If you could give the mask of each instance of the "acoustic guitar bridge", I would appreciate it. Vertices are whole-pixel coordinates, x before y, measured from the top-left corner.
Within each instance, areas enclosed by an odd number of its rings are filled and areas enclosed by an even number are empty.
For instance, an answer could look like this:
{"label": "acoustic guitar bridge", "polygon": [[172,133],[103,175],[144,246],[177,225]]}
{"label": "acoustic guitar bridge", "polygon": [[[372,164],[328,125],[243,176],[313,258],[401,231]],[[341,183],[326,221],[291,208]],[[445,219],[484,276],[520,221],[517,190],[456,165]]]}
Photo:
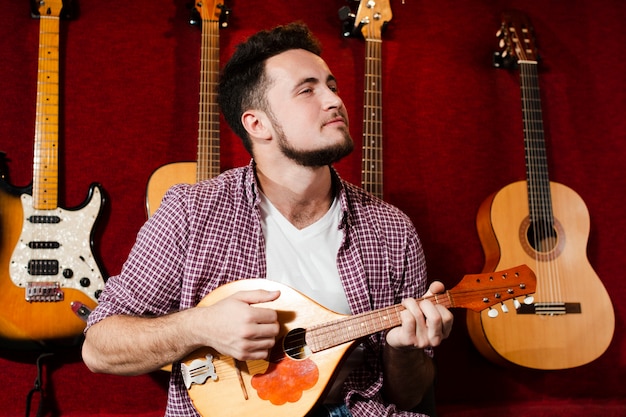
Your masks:
{"label": "acoustic guitar bridge", "polygon": [[516,310],[518,314],[554,315],[575,314],[581,314],[581,307],[580,303],[550,302],[552,303],[538,303],[527,305],[523,304]]}

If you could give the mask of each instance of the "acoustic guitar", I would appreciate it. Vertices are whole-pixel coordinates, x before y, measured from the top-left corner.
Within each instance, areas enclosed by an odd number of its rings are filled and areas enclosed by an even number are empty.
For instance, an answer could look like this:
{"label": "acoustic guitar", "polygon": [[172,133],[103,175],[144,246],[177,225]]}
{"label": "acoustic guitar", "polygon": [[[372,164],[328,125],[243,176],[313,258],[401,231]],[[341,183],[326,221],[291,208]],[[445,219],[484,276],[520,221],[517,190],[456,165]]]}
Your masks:
{"label": "acoustic guitar", "polygon": [[361,35],[365,40],[365,69],[363,115],[362,162],[361,185],[365,190],[382,199],[383,195],[383,145],[382,122],[382,34],[386,26],[392,18],[392,12],[388,0],[373,2],[365,0],[361,0],[357,12],[353,15],[347,6],[339,10],[340,17],[344,22],[344,36],[352,36]]}
{"label": "acoustic guitar", "polygon": [[496,54],[497,67],[519,67],[522,105],[527,178],[523,181],[512,183],[487,198],[480,207],[477,216],[477,227],[486,258],[484,271],[496,270],[521,263],[527,264],[536,272],[538,282],[533,304],[524,306],[517,310],[492,318],[485,312],[467,312],[468,330],[474,344],[484,356],[496,363],[545,370],[565,369],[584,365],[598,358],[608,347],[613,336],[615,321],[613,309],[608,293],[587,259],[586,248],[590,224],[589,213],[581,197],[569,187],[549,180],[538,76],[538,57],[533,28],[528,18],[519,12],[503,13],[501,27],[498,33],[502,50]]}
{"label": "acoustic guitar", "polygon": [[146,210],[148,217],[152,216],[159,206],[162,199],[168,189],[173,185],[180,183],[193,183],[217,176],[220,172],[220,130],[219,109],[216,96],[219,79],[220,47],[220,27],[227,27],[230,9],[226,8],[223,1],[207,1],[195,2],[194,13],[199,13],[200,19],[192,18],[191,23],[200,25],[202,30],[201,44],[200,90],[197,162],[175,162],[160,167],[152,173],[149,179],[146,192]]}
{"label": "acoustic guitar", "polygon": [[[268,359],[240,362],[207,347],[193,352],[181,364],[182,376],[193,404],[201,415],[215,417],[255,415],[278,417],[304,416],[323,397],[336,369],[357,339],[400,325],[401,304],[355,315],[343,315],[328,310],[290,287],[265,279],[250,279],[227,283],[208,294],[198,305],[211,305],[239,291],[256,289],[281,290],[278,300],[256,306],[274,309],[278,312],[281,329],[277,342]],[[524,265],[504,271],[482,274],[466,275],[459,284],[447,292],[428,298],[435,303],[451,308],[458,307],[479,311],[513,298],[522,298],[534,292],[536,280],[533,271]]]}
{"label": "acoustic guitar", "polygon": [[85,202],[75,209],[58,208],[58,176],[59,90],[59,43],[60,19],[63,6],[63,0],[47,0],[37,3],[40,23],[33,175],[32,186],[20,189],[13,187],[4,181],[0,182],[0,323],[0,337],[13,340],[43,340],[72,338],[81,335],[85,325],[84,319],[78,311],[93,309],[104,286],[103,274],[93,253],[93,227],[104,203],[103,192],[99,184],[92,184]]}

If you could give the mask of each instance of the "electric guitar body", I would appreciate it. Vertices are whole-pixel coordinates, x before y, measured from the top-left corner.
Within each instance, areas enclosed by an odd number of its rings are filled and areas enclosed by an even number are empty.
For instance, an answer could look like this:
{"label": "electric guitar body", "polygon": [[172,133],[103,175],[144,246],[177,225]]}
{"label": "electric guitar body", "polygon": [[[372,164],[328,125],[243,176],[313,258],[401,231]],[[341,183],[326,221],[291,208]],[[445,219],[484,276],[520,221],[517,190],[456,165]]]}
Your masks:
{"label": "electric guitar body", "polygon": [[494,317],[487,312],[468,312],[467,321],[470,337],[480,352],[495,363],[506,365],[512,364],[533,369],[552,370],[571,368],[589,363],[604,353],[612,340],[615,323],[614,312],[609,295],[587,258],[586,249],[590,227],[589,213],[583,199],[571,188],[549,180],[537,72],[537,64],[532,27],[525,16],[514,13],[508,13],[503,16],[503,23],[499,32],[505,49],[500,57],[506,62],[516,58],[520,71],[527,174],[527,180],[510,184],[488,198],[479,209],[477,217],[477,229],[486,257],[484,271],[497,270],[522,263],[534,270],[537,276],[537,287],[533,303]]}
{"label": "electric guitar body", "polygon": [[104,286],[104,280],[92,251],[92,230],[105,200],[99,185],[93,184],[90,188],[88,197],[81,206],[73,209],[38,210],[33,207],[33,198],[29,189],[16,189],[2,182],[0,191],[0,275],[0,337],[12,340],[29,340],[36,341],[72,338],[81,335],[85,325],[85,319],[74,312],[76,305],[90,310],[96,307],[98,297]]}

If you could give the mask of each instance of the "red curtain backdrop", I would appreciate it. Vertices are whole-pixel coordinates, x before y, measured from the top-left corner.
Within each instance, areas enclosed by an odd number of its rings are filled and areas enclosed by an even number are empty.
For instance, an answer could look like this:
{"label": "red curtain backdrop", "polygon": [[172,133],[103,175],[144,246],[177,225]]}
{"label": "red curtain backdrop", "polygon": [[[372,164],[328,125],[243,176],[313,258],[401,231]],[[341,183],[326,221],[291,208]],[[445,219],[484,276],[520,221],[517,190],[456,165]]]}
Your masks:
{"label": "red curtain backdrop", "polygon": [[[465,311],[456,310],[454,334],[435,352],[439,369],[437,397],[440,416],[492,416],[511,413],[540,416],[626,415],[624,307],[621,300],[626,294],[623,275],[626,240],[624,160],[626,155],[626,61],[624,57],[626,8],[621,0],[574,0],[567,2],[484,0],[428,1],[416,0],[390,0],[393,17],[382,39],[383,83],[384,198],[409,214],[422,238],[430,276],[452,287],[466,274],[481,272],[485,260],[475,225],[478,207],[487,196],[508,184],[525,178],[521,105],[518,73],[492,67],[492,53],[498,49],[497,32],[501,12],[514,6],[527,14],[534,25],[541,58],[539,77],[551,180],[566,184],[580,194],[590,212],[591,229],[587,246],[588,259],[612,297],[616,319],[615,333],[609,349],[592,364],[557,372],[505,368],[492,364],[474,349],[465,326]],[[108,198],[94,237],[97,256],[109,276],[118,273],[145,218],[146,183],[154,169],[171,162],[195,160],[198,131],[200,30],[190,25],[188,0],[77,1],[79,15],[61,26],[61,206],[70,208],[82,203],[92,182],[101,182]],[[297,20],[306,22],[323,42],[324,56],[339,81],[340,93],[348,108],[356,151],[336,166],[342,177],[360,184],[365,49],[363,39],[343,37],[337,10],[348,3],[341,1],[230,0],[230,26],[221,30],[221,62],[225,61],[239,42],[257,30]],[[31,18],[29,0],[3,2],[0,25],[0,150],[7,154],[11,185],[26,186],[32,178],[39,21]],[[79,348],[69,347],[44,360],[43,380],[49,415],[78,416],[158,416],[164,412],[167,374],[124,377],[91,374],[80,360]],[[26,397],[36,378],[37,349],[3,343],[0,352],[0,416],[24,415]],[[223,170],[249,162],[239,140],[221,123],[221,166]]]}

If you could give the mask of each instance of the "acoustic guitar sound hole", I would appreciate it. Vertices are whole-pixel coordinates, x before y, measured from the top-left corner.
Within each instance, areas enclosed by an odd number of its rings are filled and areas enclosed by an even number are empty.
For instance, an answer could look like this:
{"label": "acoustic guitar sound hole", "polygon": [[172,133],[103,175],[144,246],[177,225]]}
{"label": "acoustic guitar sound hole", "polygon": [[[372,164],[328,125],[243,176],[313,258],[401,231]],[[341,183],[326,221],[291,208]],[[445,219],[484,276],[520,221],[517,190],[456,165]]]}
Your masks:
{"label": "acoustic guitar sound hole", "polygon": [[551,225],[546,221],[531,222],[530,217],[526,217],[522,222],[519,229],[519,238],[523,248],[528,255],[540,261],[546,261],[553,260],[560,255],[565,245],[565,235],[563,227],[557,219],[554,219]]}

